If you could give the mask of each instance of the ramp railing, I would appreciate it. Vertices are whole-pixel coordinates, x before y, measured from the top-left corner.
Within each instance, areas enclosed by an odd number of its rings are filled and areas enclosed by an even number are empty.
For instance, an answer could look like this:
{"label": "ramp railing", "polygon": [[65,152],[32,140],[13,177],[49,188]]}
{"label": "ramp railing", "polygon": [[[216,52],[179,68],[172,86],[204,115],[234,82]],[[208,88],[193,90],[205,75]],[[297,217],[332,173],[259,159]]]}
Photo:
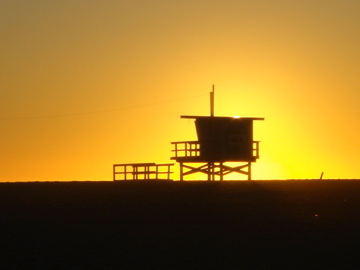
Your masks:
{"label": "ramp railing", "polygon": [[125,164],[113,164],[113,181],[122,180],[171,180],[170,178],[171,172],[172,174],[171,167],[175,164],[171,163],[167,164],[145,163],[129,163]]}

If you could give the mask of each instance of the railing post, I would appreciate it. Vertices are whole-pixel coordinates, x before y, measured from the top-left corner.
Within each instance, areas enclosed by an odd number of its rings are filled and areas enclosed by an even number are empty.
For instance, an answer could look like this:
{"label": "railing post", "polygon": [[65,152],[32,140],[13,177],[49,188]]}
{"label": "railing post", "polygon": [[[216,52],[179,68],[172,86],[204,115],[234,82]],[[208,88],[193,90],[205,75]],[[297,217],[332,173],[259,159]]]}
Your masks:
{"label": "railing post", "polygon": [[220,162],[220,181],[223,181],[223,162]]}
{"label": "railing post", "polygon": [[138,180],[138,167],[137,166],[133,166],[133,172],[135,172],[133,175],[134,180]]}

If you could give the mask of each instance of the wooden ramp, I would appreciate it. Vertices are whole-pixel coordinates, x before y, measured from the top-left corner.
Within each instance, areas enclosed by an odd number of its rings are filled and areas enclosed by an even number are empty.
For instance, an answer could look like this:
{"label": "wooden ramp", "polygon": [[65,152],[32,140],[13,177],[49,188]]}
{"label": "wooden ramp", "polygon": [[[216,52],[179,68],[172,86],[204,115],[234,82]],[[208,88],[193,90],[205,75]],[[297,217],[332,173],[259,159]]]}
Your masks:
{"label": "wooden ramp", "polygon": [[146,163],[128,163],[124,164],[113,164],[113,181],[122,180],[173,180],[169,177],[172,174],[171,167],[175,164],[171,163],[166,164]]}

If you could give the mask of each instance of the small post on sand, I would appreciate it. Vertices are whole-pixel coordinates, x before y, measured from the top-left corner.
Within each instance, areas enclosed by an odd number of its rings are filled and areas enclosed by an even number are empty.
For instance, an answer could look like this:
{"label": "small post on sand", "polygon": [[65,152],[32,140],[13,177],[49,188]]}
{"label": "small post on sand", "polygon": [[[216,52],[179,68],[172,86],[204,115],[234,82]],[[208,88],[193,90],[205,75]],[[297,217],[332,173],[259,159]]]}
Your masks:
{"label": "small post on sand", "polygon": [[320,176],[320,180],[322,180],[324,173],[323,171]]}
{"label": "small post on sand", "polygon": [[215,91],[215,87],[213,84],[212,88],[212,92],[210,92],[210,116],[213,117],[214,115],[214,97]]}

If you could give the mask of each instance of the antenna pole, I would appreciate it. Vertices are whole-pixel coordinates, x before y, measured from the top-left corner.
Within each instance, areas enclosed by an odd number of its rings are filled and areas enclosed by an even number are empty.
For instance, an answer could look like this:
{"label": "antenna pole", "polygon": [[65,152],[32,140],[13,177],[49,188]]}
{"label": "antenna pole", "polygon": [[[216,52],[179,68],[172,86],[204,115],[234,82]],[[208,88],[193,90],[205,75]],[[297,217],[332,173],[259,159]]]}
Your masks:
{"label": "antenna pole", "polygon": [[215,87],[216,86],[212,85],[212,92],[210,92],[210,114],[212,118],[214,115],[214,99]]}

